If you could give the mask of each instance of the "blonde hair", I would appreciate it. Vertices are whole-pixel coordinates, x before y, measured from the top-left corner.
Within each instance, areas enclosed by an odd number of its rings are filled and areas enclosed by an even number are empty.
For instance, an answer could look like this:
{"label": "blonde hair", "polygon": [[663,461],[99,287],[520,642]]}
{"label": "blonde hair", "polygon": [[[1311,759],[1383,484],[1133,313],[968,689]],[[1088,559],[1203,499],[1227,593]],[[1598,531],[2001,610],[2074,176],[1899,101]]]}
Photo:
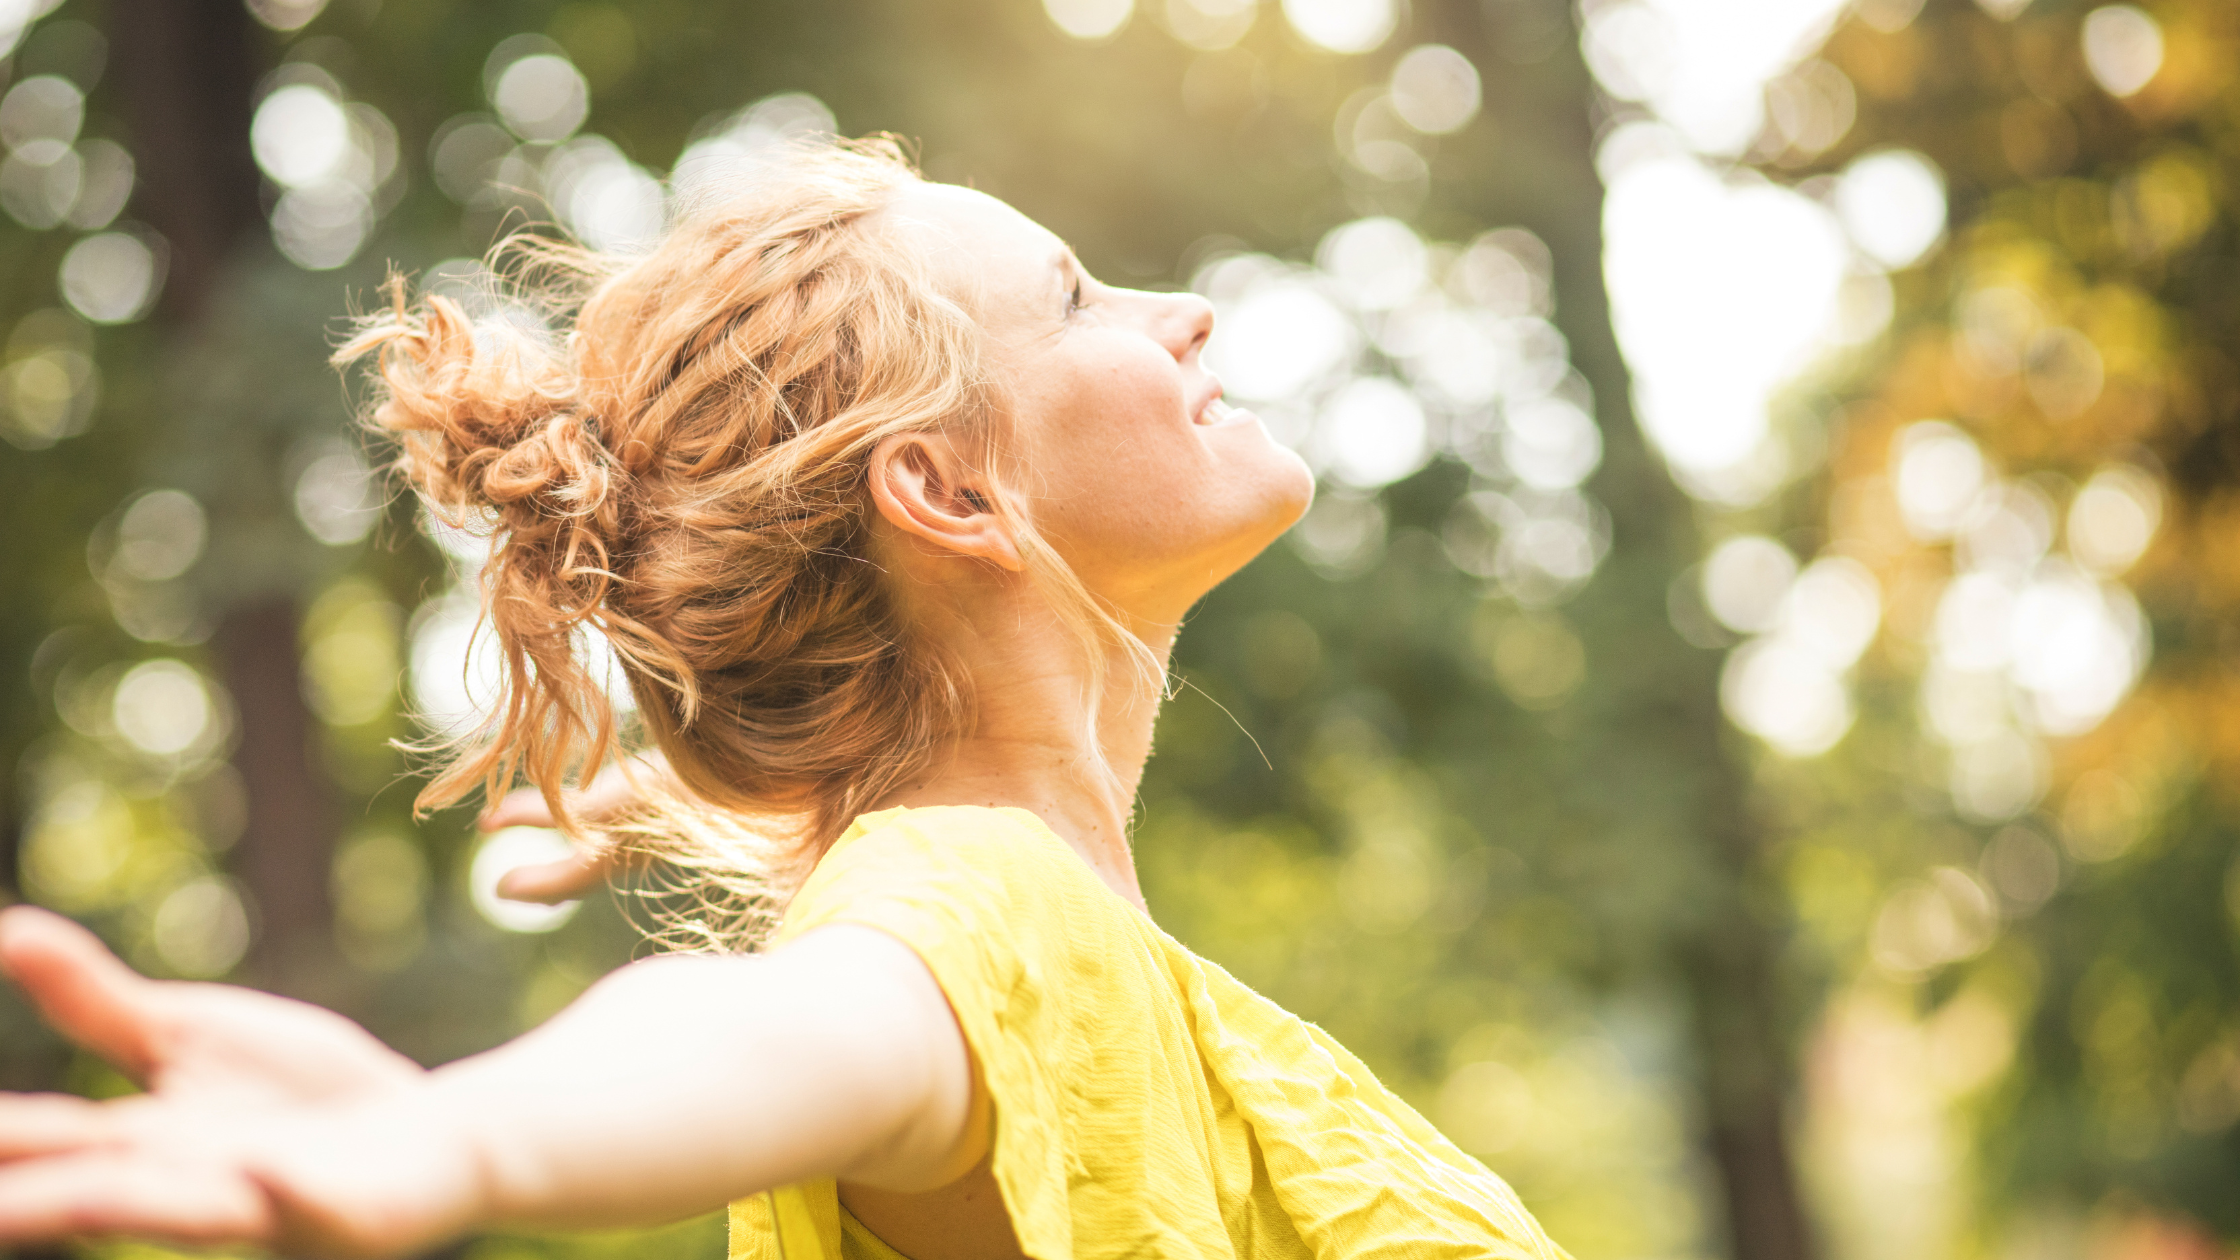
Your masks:
{"label": "blonde hair", "polygon": [[[655,820],[628,827],[706,883],[698,932],[714,941],[752,937],[767,926],[771,886],[796,876],[855,817],[929,763],[971,720],[969,682],[908,625],[869,550],[868,456],[889,434],[962,429],[999,446],[1000,400],[982,373],[979,323],[929,279],[922,260],[874,217],[898,189],[919,178],[890,138],[801,150],[742,190],[690,213],[646,256],[628,261],[528,237],[500,247],[567,334],[473,319],[440,294],[409,302],[402,279],[391,279],[388,309],[364,322],[336,360],[378,356],[368,423],[396,441],[396,468],[446,523],[491,522],[491,554],[481,573],[483,617],[504,658],[502,689],[483,727],[442,747],[445,762],[418,798],[422,809],[453,803],[479,787],[494,798],[521,776],[540,788],[565,830],[576,831],[559,792],[619,753],[617,717],[581,651],[588,630],[611,643],[645,728],[691,796],[656,800]],[[1115,634],[1141,648],[1007,502],[1001,504],[1034,574],[1049,581],[1095,672]]]}

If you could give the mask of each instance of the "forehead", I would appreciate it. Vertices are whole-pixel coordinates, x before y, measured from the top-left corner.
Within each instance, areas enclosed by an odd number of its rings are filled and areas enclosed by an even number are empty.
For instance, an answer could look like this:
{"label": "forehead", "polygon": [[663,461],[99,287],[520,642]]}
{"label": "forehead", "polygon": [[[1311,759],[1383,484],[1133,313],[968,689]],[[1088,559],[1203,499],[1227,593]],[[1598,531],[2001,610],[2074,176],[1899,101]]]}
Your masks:
{"label": "forehead", "polygon": [[965,298],[1002,299],[1052,288],[1056,283],[1053,263],[1065,254],[1065,245],[1054,234],[996,198],[969,188],[937,183],[911,183],[899,189],[885,211],[894,229],[918,243],[936,280],[953,294]]}

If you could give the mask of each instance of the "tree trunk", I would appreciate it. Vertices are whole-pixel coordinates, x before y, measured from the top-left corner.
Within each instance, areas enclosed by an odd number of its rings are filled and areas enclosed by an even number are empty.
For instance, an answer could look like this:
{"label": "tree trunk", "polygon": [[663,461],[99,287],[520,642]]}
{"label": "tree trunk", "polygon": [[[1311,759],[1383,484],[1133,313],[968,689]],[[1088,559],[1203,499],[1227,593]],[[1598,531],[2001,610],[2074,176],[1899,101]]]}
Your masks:
{"label": "tree trunk", "polygon": [[[1786,1105],[1795,1072],[1782,1018],[1775,964],[1782,937],[1742,905],[1732,904],[1680,947],[1692,1005],[1704,1152],[1717,1169],[1731,1245],[1736,1260],[1807,1260],[1816,1253],[1812,1233],[1798,1189],[1790,1152]],[[1750,879],[1756,864],[1755,845],[1734,850],[1728,868],[1738,881]]]}
{"label": "tree trunk", "polygon": [[1603,187],[1593,164],[1595,89],[1580,53],[1576,13],[1564,0],[1446,0],[1418,8],[1423,36],[1460,47],[1481,67],[1494,148],[1474,161],[1497,163],[1514,204],[1477,206],[1483,222],[1523,222],[1548,241],[1557,264],[1558,324],[1570,343],[1573,361],[1593,385],[1607,454],[1592,490],[1610,511],[1624,570],[1615,562],[1580,601],[1593,606],[1598,654],[1625,662],[1638,688],[1623,701],[1639,773],[1664,777],[1684,803],[1671,821],[1675,837],[1709,868],[1704,884],[1713,899],[1675,927],[1668,948],[1689,998],[1702,1155],[1717,1172],[1730,1253],[1738,1260],[1812,1260],[1816,1249],[1793,1169],[1786,1119],[1795,1065],[1785,996],[1776,976],[1785,933],[1750,906],[1745,890],[1763,879],[1764,824],[1748,808],[1745,772],[1725,750],[1715,657],[1685,644],[1666,622],[1666,585],[1701,555],[1693,508],[1649,447],[1630,408],[1630,376],[1616,341],[1601,264]]}
{"label": "tree trunk", "polygon": [[[134,205],[137,214],[164,237],[169,247],[168,277],[157,315],[175,346],[205,317],[231,258],[262,229],[258,174],[248,142],[255,90],[266,61],[266,39],[238,0],[113,0],[109,33],[141,179]],[[220,614],[214,653],[238,711],[239,729],[234,761],[248,793],[248,824],[231,856],[259,921],[251,976],[264,985],[298,993],[319,992],[330,966],[332,907],[328,881],[335,819],[331,789],[316,753],[317,728],[299,690],[298,609],[286,595],[241,596]]]}
{"label": "tree trunk", "polygon": [[247,824],[232,853],[234,870],[253,895],[259,917],[254,978],[271,987],[299,994],[322,990],[331,952],[332,905],[329,882],[334,814],[329,786],[316,761],[317,728],[301,696],[297,665],[297,609],[291,600],[275,599],[236,606],[223,616],[213,644],[241,717],[234,760],[247,792]]}
{"label": "tree trunk", "polygon": [[261,227],[258,175],[248,140],[256,87],[264,66],[263,39],[240,0],[111,0],[106,28],[112,59],[111,81],[118,84],[129,121],[138,181],[132,211],[169,243],[168,275],[158,311],[161,318],[174,325],[189,323],[202,313],[229,255],[244,237]]}

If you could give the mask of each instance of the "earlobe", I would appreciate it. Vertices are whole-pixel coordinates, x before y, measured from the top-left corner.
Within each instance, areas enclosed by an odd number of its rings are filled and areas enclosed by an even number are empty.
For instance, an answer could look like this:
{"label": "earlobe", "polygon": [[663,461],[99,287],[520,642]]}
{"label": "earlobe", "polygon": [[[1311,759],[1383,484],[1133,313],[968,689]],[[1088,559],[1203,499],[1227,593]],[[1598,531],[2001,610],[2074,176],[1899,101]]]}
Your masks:
{"label": "earlobe", "polygon": [[869,488],[876,508],[889,525],[942,553],[984,560],[1015,573],[1025,566],[1007,525],[993,508],[994,491],[944,434],[914,433],[889,436],[875,447],[868,464]]}

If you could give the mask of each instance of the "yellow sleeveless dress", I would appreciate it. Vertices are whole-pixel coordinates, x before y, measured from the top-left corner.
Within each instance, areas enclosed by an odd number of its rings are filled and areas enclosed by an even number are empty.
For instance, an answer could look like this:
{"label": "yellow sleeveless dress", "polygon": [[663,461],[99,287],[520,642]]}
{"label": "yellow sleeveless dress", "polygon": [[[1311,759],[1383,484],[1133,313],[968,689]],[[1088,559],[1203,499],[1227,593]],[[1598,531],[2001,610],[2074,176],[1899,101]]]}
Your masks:
{"label": "yellow sleeveless dress", "polygon": [[[888,810],[860,817],[825,856],[789,907],[778,941],[839,921],[878,927],[915,949],[940,983],[975,1054],[993,1105],[992,1170],[1022,1248],[1034,1260],[1122,1257],[1356,1260],[1567,1260],[1500,1178],[1449,1142],[1336,1042],[1186,949],[1105,886],[1063,840],[1025,810],[947,807]],[[825,1178],[732,1203],[730,1260],[906,1260],[841,1208],[834,1181]]]}

